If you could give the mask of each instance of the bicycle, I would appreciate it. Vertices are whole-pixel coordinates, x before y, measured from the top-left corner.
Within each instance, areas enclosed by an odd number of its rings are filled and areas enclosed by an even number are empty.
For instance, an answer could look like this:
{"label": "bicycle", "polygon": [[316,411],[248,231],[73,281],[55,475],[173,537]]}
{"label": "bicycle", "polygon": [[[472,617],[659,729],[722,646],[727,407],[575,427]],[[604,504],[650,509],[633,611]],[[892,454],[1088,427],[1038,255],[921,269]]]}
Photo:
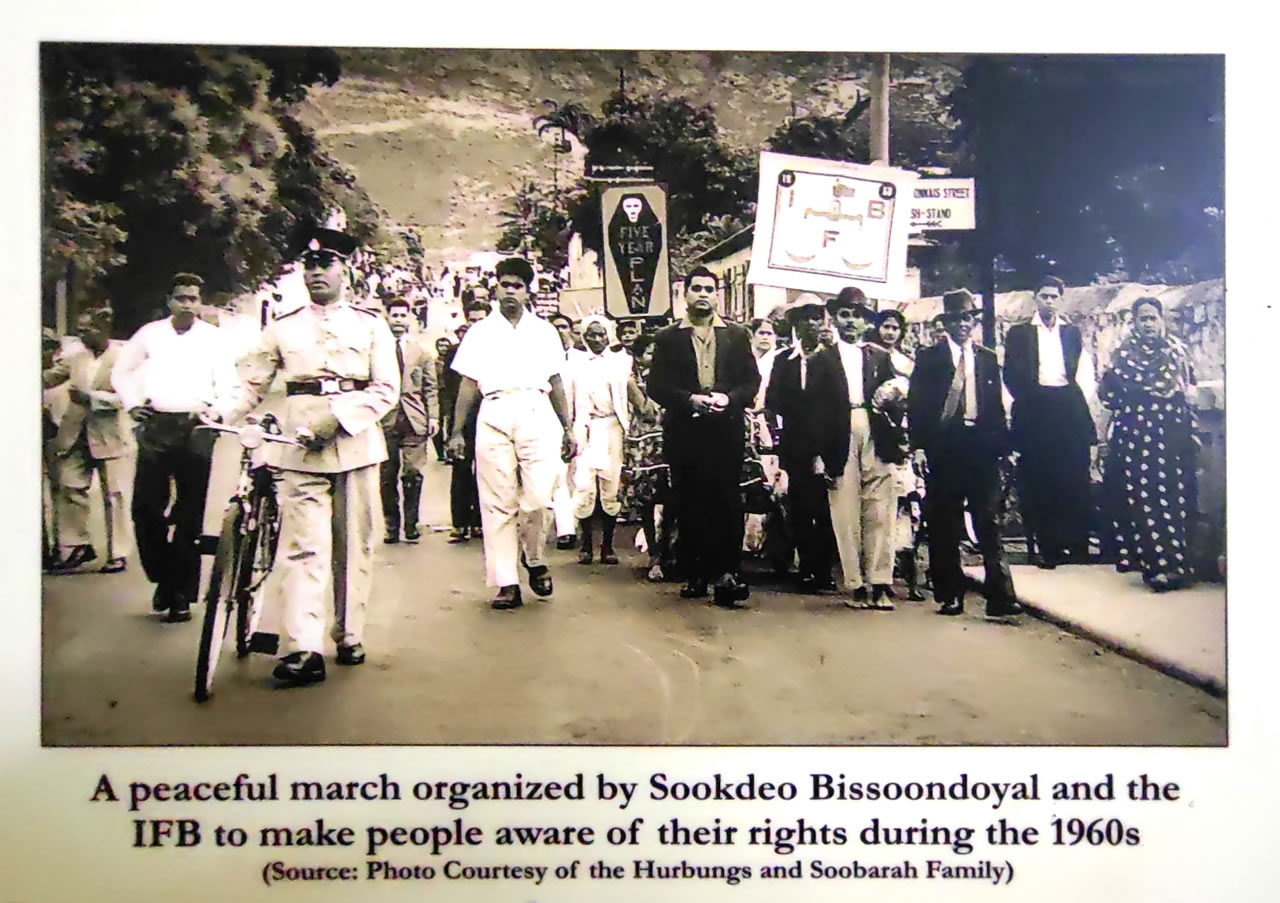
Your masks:
{"label": "bicycle", "polygon": [[262,609],[262,587],[273,566],[280,533],[280,512],[275,492],[275,468],[265,463],[253,464],[253,452],[265,443],[301,446],[301,441],[281,435],[278,419],[268,413],[261,421],[236,428],[204,420],[199,427],[237,435],[242,446],[240,476],[224,515],[205,597],[205,609],[196,663],[195,700],[204,703],[210,697],[214,675],[226,643],[226,636],[234,610],[236,623],[236,657],[243,658],[251,652],[275,653],[278,636],[256,632]]}

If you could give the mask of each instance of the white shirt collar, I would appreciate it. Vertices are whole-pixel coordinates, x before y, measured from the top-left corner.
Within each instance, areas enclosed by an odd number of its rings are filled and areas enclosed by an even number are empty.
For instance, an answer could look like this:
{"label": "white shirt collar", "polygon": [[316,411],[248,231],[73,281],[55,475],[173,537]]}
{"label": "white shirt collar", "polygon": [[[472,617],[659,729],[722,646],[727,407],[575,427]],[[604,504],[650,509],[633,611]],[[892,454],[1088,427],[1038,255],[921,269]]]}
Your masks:
{"label": "white shirt collar", "polygon": [[1057,331],[1062,324],[1062,319],[1060,315],[1055,315],[1053,325],[1046,325],[1041,314],[1038,311],[1035,317],[1035,323],[1037,327],[1051,331]]}
{"label": "white shirt collar", "polygon": [[947,334],[947,340],[952,350],[953,356],[958,353],[962,353],[967,349],[972,347],[973,343],[971,338],[962,345],[955,342],[951,335]]}

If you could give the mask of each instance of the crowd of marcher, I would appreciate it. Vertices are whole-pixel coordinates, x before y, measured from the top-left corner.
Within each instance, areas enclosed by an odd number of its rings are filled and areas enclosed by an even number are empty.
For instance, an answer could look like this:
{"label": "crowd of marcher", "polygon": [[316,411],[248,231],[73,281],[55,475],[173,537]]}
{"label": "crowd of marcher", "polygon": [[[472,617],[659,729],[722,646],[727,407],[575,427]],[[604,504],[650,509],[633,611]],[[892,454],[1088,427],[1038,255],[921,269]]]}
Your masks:
{"label": "crowd of marcher", "polygon": [[[837,593],[850,608],[890,610],[900,594],[919,602],[928,586],[944,616],[964,611],[963,547],[971,542],[982,557],[987,616],[1004,619],[1020,612],[1001,537],[1002,472],[1016,452],[1016,486],[1024,529],[1035,563],[1045,568],[1102,558],[1163,592],[1190,582],[1188,532],[1195,501],[1194,378],[1185,346],[1164,331],[1160,302],[1148,297],[1134,303],[1134,331],[1099,380],[1077,329],[1056,313],[1064,285],[1050,276],[1036,288],[1037,316],[1007,333],[1002,356],[976,341],[977,303],[967,290],[948,291],[926,342],[906,348],[907,323],[897,310],[876,310],[854,286],[826,300],[808,292],[746,324],[723,318],[718,276],[701,266],[684,276],[686,311],[678,320],[537,315],[535,268],[522,258],[503,258],[489,273],[455,274],[444,290],[430,279],[386,280],[342,231],[318,228],[300,257],[311,302],[265,321],[256,349],[239,359],[200,314],[202,279],[193,273],[174,276],[166,315],[117,342],[106,305],[80,315],[74,339],[45,335],[44,463],[52,515],[45,520],[46,569],[55,574],[81,571],[100,557],[89,536],[89,491],[95,473],[105,495],[105,574],[126,570],[132,534],[158,612],[187,621],[199,587],[201,534],[213,439],[200,420],[242,421],[275,385],[285,390],[279,419],[306,447],[285,450],[279,462],[284,653],[275,674],[289,684],[323,680],[322,642],[329,604],[339,664],[363,663],[362,630],[381,510],[384,543],[420,542],[423,473],[433,457],[449,466],[450,543],[481,542],[495,609],[522,606],[521,569],[534,594],[554,592],[546,546],[577,550],[580,564],[620,564],[618,522],[636,523],[648,581],[682,581],[680,596],[738,609],[748,604],[752,557],[806,593]],[[1087,403],[1097,394],[1112,412],[1101,514],[1090,504],[1089,449],[1100,440]],[[464,318],[455,329],[423,342],[424,299],[442,290],[461,300]],[[122,464],[136,452],[130,519],[125,517]]]}

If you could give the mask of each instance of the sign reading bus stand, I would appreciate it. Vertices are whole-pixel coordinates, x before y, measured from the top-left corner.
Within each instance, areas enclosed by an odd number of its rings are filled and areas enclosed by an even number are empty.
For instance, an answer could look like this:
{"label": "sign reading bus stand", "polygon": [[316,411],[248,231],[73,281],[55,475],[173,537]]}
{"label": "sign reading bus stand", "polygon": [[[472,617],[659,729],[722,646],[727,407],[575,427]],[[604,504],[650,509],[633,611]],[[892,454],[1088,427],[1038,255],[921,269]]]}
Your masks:
{"label": "sign reading bus stand", "polygon": [[657,184],[638,184],[625,187],[608,188],[602,194],[605,276],[605,314],[612,319],[626,319],[666,315],[671,309],[666,199],[666,191]]}
{"label": "sign reading bus stand", "polygon": [[913,188],[910,207],[911,229],[915,231],[950,230],[974,230],[976,226],[975,180],[971,178],[930,178],[917,181]]}

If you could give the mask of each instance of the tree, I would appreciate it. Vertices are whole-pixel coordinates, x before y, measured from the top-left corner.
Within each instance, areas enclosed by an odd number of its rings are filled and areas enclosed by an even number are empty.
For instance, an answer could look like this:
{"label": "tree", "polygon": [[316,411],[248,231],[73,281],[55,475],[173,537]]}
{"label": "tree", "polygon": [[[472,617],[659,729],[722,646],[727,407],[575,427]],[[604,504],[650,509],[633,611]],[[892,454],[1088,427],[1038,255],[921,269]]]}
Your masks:
{"label": "tree", "polygon": [[585,131],[590,127],[593,121],[591,115],[583,104],[576,102],[568,102],[562,105],[553,100],[546,99],[542,103],[550,108],[548,113],[534,117],[533,124],[540,138],[546,131],[559,130],[559,139],[553,143],[553,191],[555,208],[559,210],[559,158],[561,154],[572,152],[572,145],[567,141],[566,134],[571,134],[580,140]]}
{"label": "tree", "polygon": [[557,272],[568,264],[567,247],[570,233],[568,217],[549,198],[545,187],[525,180],[512,196],[508,204],[499,214],[502,233],[495,247],[498,251],[518,252],[525,256],[533,256],[545,271]]}
{"label": "tree", "polygon": [[43,246],[46,283],[69,273],[78,295],[111,299],[118,329],[126,333],[156,313],[174,272],[188,269],[205,277],[207,293],[239,293],[274,275],[293,246],[299,227],[336,203],[345,207],[352,230],[363,240],[377,236],[381,216],[345,170],[317,147],[313,136],[291,113],[311,83],[331,84],[340,76],[336,53],[308,48],[242,48],[127,45],[45,44],[41,54],[44,153]]}
{"label": "tree", "polygon": [[1083,284],[1104,276],[1150,281],[1188,282],[1222,276],[1224,263],[1223,232],[1223,59],[1211,56],[992,56],[975,58],[948,102],[958,123],[956,172],[978,176],[979,223],[997,259],[996,289],[1023,288],[1048,270],[1072,283]]}
{"label": "tree", "polygon": [[[753,153],[732,148],[723,142],[711,105],[695,106],[686,99],[665,96],[634,96],[619,88],[602,105],[602,118],[592,121],[581,137],[587,150],[586,165],[652,165],[655,181],[668,187],[668,234],[701,231],[705,216],[748,216],[755,201],[756,162]],[[572,228],[582,236],[584,248],[602,252],[601,183],[582,181],[567,203]]]}

